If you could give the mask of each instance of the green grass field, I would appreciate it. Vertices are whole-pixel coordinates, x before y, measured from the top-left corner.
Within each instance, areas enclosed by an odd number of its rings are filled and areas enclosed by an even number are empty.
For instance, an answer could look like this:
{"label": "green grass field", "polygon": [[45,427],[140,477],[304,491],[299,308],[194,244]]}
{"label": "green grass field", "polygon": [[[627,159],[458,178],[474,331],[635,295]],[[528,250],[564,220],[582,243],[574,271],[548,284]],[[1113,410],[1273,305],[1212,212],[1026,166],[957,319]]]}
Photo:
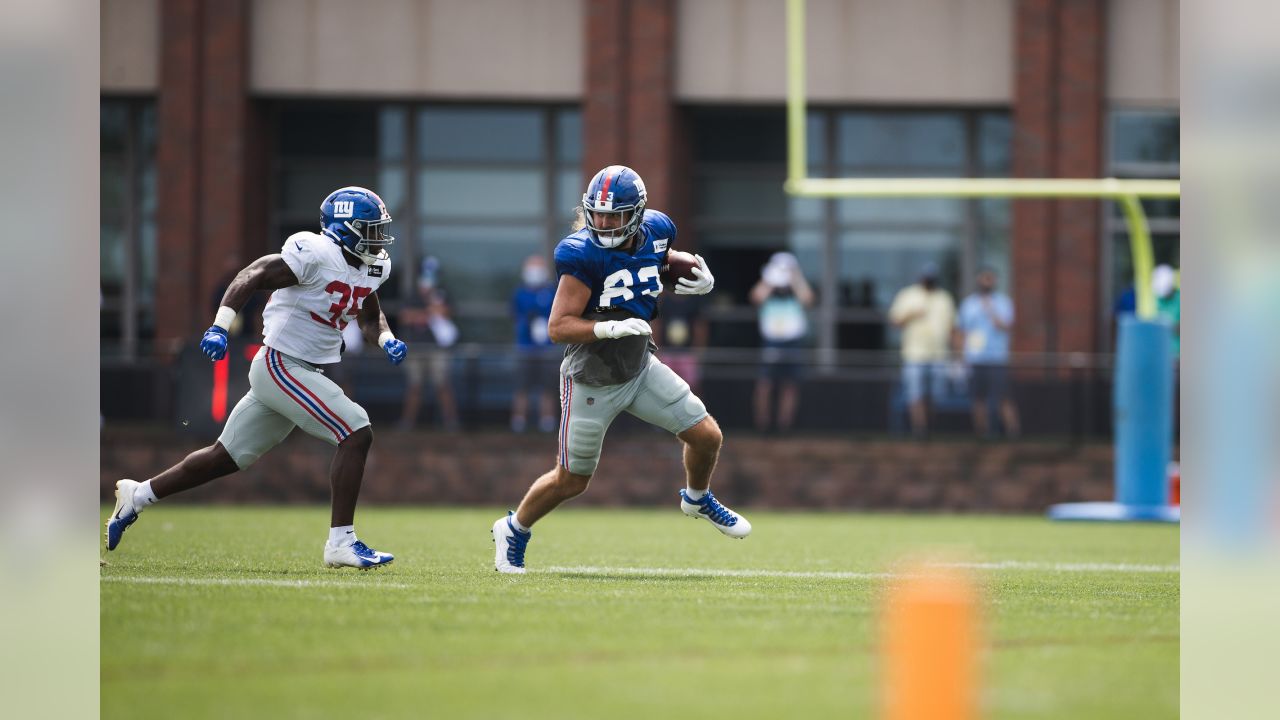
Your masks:
{"label": "green grass field", "polygon": [[101,705],[103,718],[233,717],[472,718],[873,717],[876,704],[876,616],[885,574],[898,558],[938,547],[971,564],[985,596],[987,638],[982,695],[986,718],[1177,718],[1180,626],[1177,527],[1059,524],[1032,517],[750,513],[755,533],[743,542],[723,537],[707,524],[686,519],[675,506],[665,511],[561,510],[538,525],[528,559],[533,572],[520,578],[494,574],[488,529],[499,511],[362,508],[357,528],[371,546],[397,553],[396,564],[375,572],[321,568],[328,509],[159,506],[143,515],[101,571]]}

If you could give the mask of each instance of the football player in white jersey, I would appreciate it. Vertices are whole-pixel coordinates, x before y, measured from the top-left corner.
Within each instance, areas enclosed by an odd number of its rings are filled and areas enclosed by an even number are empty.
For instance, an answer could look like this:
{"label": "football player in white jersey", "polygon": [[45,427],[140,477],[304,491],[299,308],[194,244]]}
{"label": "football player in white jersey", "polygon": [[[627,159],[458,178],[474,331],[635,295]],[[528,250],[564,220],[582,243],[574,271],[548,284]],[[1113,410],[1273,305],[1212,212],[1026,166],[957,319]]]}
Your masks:
{"label": "football player in white jersey", "polygon": [[321,205],[321,233],[298,232],[287,239],[280,253],[262,257],[245,267],[227,288],[212,326],[205,333],[199,346],[214,362],[227,353],[227,330],[252,293],[261,290],[274,291],[263,312],[265,343],[252,362],[249,375],[251,389],[233,409],[218,440],[144,483],[124,478],[117,483],[117,504],[107,524],[107,550],[114,550],[142,511],[158,500],[246,468],[297,427],[337,447],[330,474],[332,499],[331,529],[323,554],[325,566],[369,568],[391,563],[393,555],[368,548],[354,533],[353,519],[366,459],[373,437],[367,413],[314,366],[339,362],[342,330],[355,319],[367,340],[382,347],[394,365],[402,362],[408,347],[391,332],[375,291],[389,276],[390,260],[385,248],[393,239],[386,231],[392,219],[378,195],[361,187],[345,187],[330,194]]}

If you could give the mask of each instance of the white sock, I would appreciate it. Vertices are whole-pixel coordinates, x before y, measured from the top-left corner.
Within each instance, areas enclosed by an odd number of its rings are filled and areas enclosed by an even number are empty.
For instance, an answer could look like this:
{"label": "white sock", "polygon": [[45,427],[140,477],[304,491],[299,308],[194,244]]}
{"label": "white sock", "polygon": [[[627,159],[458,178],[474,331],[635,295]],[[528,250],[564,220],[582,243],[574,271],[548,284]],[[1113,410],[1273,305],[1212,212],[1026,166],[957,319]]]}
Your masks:
{"label": "white sock", "polygon": [[348,526],[332,527],[329,534],[329,544],[335,547],[342,547],[350,545],[356,542],[357,538],[355,534],[353,524]]}
{"label": "white sock", "polygon": [[522,533],[526,533],[530,532],[530,529],[521,524],[518,520],[516,515],[512,514],[509,518],[511,525],[518,531]]}
{"label": "white sock", "polygon": [[132,498],[135,509],[140,510],[158,501],[158,497],[154,493],[151,480],[147,480],[139,485],[135,490]]}
{"label": "white sock", "polygon": [[707,491],[705,490],[697,490],[689,488],[686,488],[685,493],[690,500],[695,501],[702,499]]}

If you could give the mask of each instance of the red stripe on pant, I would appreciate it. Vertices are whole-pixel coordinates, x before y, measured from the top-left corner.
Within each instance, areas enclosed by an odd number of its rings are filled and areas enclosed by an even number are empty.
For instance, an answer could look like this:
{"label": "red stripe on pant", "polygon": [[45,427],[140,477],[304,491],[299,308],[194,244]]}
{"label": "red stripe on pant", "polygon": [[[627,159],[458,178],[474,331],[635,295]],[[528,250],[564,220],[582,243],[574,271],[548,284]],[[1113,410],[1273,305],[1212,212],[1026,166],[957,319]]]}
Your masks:
{"label": "red stripe on pant", "polygon": [[277,375],[274,366],[273,355],[274,351],[269,351],[267,357],[268,371],[269,375],[285,395],[293,400],[301,406],[318,421],[324,427],[334,433],[336,438],[341,442],[343,439],[342,435],[322,418],[303,400],[293,394],[285,385]]}
{"label": "red stripe on pant", "polygon": [[284,374],[284,376],[300,387],[302,391],[312,398],[332,419],[336,419],[337,424],[345,431],[345,435],[350,435],[353,431],[340,415],[336,413],[329,408],[313,393],[306,386],[291,375],[282,361],[280,363],[280,369]]}
{"label": "red stripe on pant", "polygon": [[567,442],[567,433],[570,417],[572,394],[572,378],[566,375],[564,381],[562,392],[562,415],[560,437],[560,457],[561,465],[568,469]]}

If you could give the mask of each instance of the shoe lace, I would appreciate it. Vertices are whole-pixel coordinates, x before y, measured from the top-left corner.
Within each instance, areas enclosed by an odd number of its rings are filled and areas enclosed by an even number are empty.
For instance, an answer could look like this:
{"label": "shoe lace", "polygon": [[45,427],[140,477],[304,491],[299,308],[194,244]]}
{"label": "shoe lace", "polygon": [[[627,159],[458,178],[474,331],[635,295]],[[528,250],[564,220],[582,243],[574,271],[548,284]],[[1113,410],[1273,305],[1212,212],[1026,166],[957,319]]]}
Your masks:
{"label": "shoe lace", "polygon": [[521,533],[515,530],[508,539],[507,556],[508,562],[517,567],[524,567],[524,557],[527,546],[531,537],[531,533]]}
{"label": "shoe lace", "polygon": [[709,490],[703,498],[701,513],[708,516],[712,521],[720,525],[727,526],[734,526],[738,520],[737,516],[719,502]]}

